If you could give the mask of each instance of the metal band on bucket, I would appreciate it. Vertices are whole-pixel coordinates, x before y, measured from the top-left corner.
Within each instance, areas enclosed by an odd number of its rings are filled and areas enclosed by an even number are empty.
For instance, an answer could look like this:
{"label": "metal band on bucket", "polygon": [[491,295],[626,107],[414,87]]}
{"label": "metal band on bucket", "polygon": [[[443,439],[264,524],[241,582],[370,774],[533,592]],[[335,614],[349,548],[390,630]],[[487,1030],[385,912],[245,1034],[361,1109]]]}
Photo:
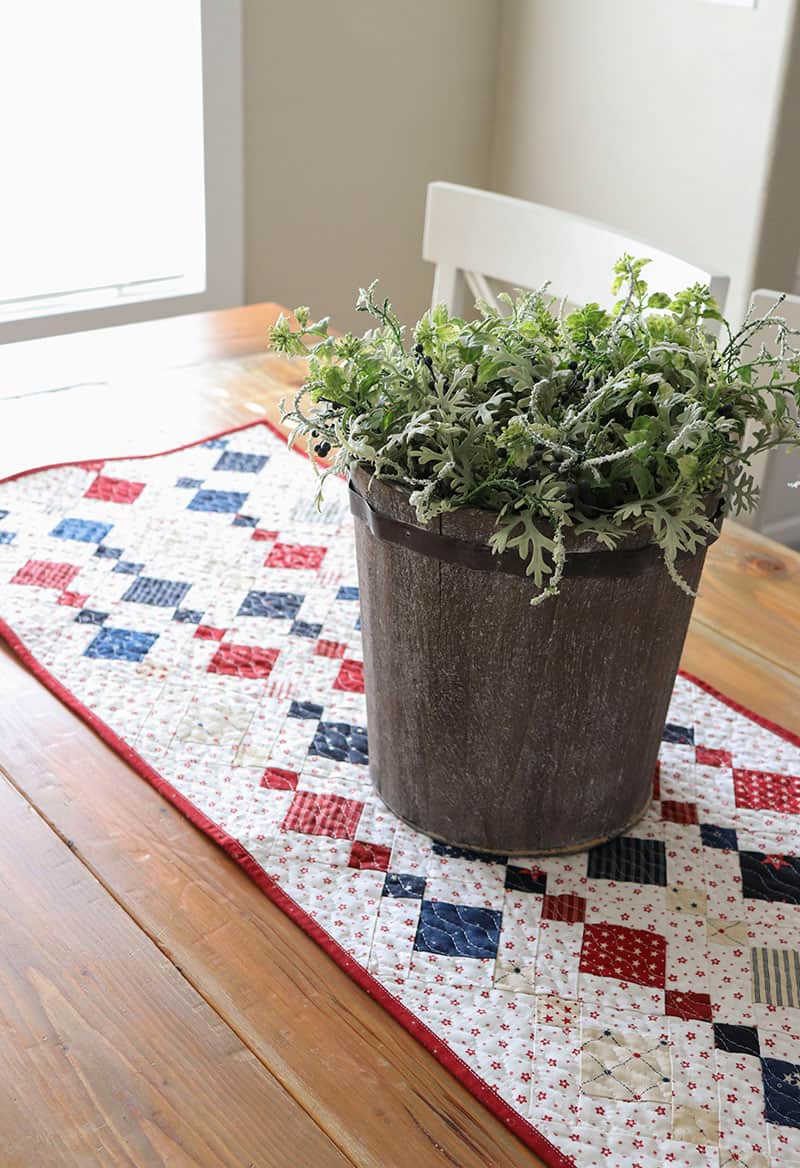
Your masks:
{"label": "metal band on bucket", "polygon": [[[488,546],[431,531],[403,522],[376,510],[355,487],[351,477],[348,482],[351,513],[364,523],[374,537],[440,561],[478,571],[509,574],[525,578],[527,563],[515,550],[496,554]],[[616,578],[632,577],[661,569],[663,559],[654,544],[631,549],[567,553],[564,577],[593,577]],[[677,564],[693,558],[694,553],[682,553],[677,556]],[[708,537],[707,545],[718,539],[718,527],[716,533]]]}

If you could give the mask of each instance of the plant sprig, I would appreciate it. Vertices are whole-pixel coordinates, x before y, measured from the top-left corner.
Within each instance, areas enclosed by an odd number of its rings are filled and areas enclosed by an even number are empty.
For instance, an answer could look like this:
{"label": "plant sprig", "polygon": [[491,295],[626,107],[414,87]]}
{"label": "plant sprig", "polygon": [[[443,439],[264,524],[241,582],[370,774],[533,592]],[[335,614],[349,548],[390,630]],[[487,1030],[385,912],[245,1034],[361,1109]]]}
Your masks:
{"label": "plant sprig", "polygon": [[[675,564],[680,553],[694,551],[714,530],[708,515],[708,496],[719,493],[724,512],[756,506],[758,489],[748,467],[755,456],[781,443],[800,444],[796,409],[800,392],[800,356],[794,331],[774,308],[759,319],[750,314],[734,333],[705,286],[697,284],[672,296],[649,290],[643,275],[648,260],[624,255],[615,266],[612,290],[620,296],[612,312],[593,303],[567,314],[545,288],[501,297],[501,309],[479,302],[476,320],[463,320],[440,305],[425,314],[409,334],[386,301],[375,298],[375,283],[360,291],[357,306],[377,322],[364,336],[331,336],[327,318],[312,323],[308,308],[296,309],[297,328],[283,315],[271,330],[269,346],[280,353],[309,357],[308,378],[285,419],[294,423],[294,433],[311,436],[319,457],[333,456],[322,477],[361,465],[378,478],[406,487],[420,522],[471,505],[497,514],[494,550],[517,549],[538,591],[534,603],[556,593],[565,563],[565,532],[592,533],[603,546],[613,548],[627,531],[649,528],[675,583],[690,593]],[[710,323],[720,323],[721,341],[709,331]]]}

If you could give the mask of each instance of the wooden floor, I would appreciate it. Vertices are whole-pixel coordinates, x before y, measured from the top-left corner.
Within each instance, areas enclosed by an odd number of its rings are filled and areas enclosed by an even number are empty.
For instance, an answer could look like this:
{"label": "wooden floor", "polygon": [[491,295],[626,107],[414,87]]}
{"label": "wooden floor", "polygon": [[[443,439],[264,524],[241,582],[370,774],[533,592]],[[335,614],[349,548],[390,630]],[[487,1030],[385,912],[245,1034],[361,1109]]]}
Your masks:
{"label": "wooden floor", "polygon": [[[529,1168],[539,1162],[265,897],[237,867],[3,651],[0,656],[0,1021],[0,1165],[4,1168],[147,1166],[230,1168],[426,1167]],[[0,393],[42,390],[37,396],[0,402],[0,474],[61,460],[155,451],[263,416],[278,419],[277,401],[303,380],[299,363],[259,356],[276,306],[261,306],[0,348]],[[731,523],[711,553],[684,658],[685,667],[767,717],[800,731],[800,557]]]}

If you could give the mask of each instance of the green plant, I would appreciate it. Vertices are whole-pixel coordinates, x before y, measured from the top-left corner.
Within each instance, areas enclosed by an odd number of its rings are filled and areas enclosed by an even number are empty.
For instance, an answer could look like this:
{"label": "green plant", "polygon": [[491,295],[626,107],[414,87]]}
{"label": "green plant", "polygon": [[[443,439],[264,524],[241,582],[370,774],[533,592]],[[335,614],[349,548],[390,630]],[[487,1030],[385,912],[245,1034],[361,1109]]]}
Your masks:
{"label": "green plant", "polygon": [[[297,309],[298,329],[282,316],[270,332],[270,347],[279,352],[309,356],[307,383],[284,418],[294,422],[294,434],[310,435],[320,458],[333,455],[322,476],[360,466],[407,489],[420,521],[469,505],[497,513],[494,550],[517,549],[538,589],[535,603],[557,592],[565,561],[564,532],[592,533],[602,545],[613,549],[626,531],[649,526],[674,583],[690,591],[677,570],[676,557],[704,543],[713,530],[707,499],[719,492],[725,511],[753,508],[758,491],[747,466],[755,455],[781,442],[800,443],[800,429],[790,406],[800,387],[800,352],[793,344],[794,333],[773,308],[764,318],[748,317],[734,334],[703,285],[691,286],[674,297],[649,291],[642,272],[648,261],[626,255],[615,265],[613,290],[620,298],[610,313],[594,303],[568,314],[544,289],[503,297],[500,311],[479,301],[477,320],[462,320],[441,305],[426,313],[408,335],[386,300],[376,301],[374,284],[360,293],[357,306],[378,321],[363,337],[330,335],[327,319],[311,323],[308,308]],[[709,322],[720,322],[720,340],[709,332]],[[756,343],[767,334],[772,344]]]}

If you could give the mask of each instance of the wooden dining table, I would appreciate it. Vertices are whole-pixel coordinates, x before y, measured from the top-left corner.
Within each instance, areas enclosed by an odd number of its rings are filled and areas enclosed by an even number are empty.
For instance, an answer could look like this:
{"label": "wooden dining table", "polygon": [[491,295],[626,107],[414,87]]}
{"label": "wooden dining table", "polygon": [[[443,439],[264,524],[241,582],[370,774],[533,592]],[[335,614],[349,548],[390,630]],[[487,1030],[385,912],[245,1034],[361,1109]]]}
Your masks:
{"label": "wooden dining table", "polygon": [[[529,1168],[540,1161],[268,899],[230,859],[141,778],[5,650],[0,655],[0,1133],[2,1168],[106,1168],[110,1165],[221,1168],[424,1168]],[[55,462],[156,452],[261,418],[280,422],[279,402],[303,385],[303,363],[265,353],[266,336],[280,306],[257,305],[0,347],[0,476]],[[683,666],[749,709],[800,732],[800,556],[730,521],[711,550],[683,656]]]}

